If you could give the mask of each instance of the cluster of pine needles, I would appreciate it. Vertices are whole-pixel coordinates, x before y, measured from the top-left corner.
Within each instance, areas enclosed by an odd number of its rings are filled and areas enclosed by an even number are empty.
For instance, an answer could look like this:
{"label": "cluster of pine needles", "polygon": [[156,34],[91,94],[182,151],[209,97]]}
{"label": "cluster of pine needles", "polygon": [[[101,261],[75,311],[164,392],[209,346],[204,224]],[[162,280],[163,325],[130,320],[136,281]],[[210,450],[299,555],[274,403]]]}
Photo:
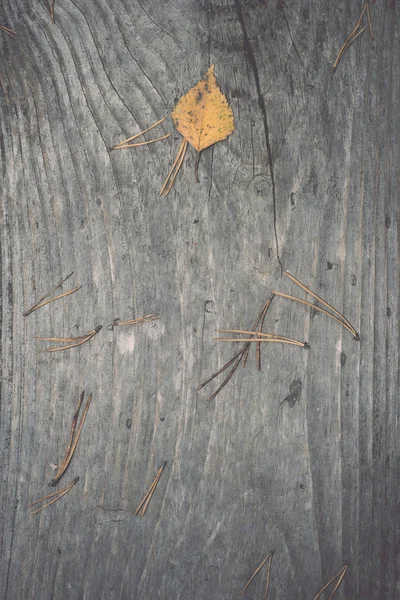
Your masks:
{"label": "cluster of pine needles", "polygon": [[222,333],[240,334],[247,337],[238,338],[236,337],[225,337],[213,338],[217,341],[232,342],[238,342],[245,341],[245,343],[239,351],[225,364],[208,379],[201,384],[196,390],[199,391],[223,372],[230,369],[225,378],[220,385],[209,398],[209,401],[213,400],[227,384],[236,372],[241,362],[245,368],[252,343],[256,343],[256,361],[257,369],[261,371],[261,343],[281,343],[298,346],[304,349],[310,349],[308,342],[300,341],[283,335],[272,333],[264,333],[263,328],[266,315],[274,297],[284,298],[302,304],[331,318],[339,323],[352,334],[355,340],[359,341],[359,335],[349,321],[338,311],[331,305],[302,283],[288,272],[283,272],[288,278],[316,300],[316,302],[310,302],[291,295],[279,292],[273,292],[265,304],[254,325],[252,330],[232,329],[217,330]]}

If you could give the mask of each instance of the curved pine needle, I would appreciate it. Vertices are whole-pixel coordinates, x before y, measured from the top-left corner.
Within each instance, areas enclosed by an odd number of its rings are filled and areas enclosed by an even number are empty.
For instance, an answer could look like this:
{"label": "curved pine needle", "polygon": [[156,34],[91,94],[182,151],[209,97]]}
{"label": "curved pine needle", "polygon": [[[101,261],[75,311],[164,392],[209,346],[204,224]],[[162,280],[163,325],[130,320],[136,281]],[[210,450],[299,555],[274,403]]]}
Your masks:
{"label": "curved pine needle", "polygon": [[310,307],[317,311],[318,311],[334,319],[349,331],[353,336],[356,341],[359,341],[359,335],[350,324],[350,327],[346,322],[339,318],[334,314],[333,314],[321,307],[317,305],[290,295],[279,292],[274,292],[275,295],[281,297],[292,300]]}
{"label": "curved pine needle", "polygon": [[344,322],[353,330],[354,334],[357,334],[354,328],[348,320],[338,311],[331,305],[326,301],[319,296],[309,288],[303,284],[291,274],[287,272],[283,273],[293,282],[300,287],[307,293],[308,293],[312,296],[318,301],[331,310]]}
{"label": "curved pine needle", "polygon": [[337,583],[334,588],[329,600],[332,600],[337,590],[341,584],[347,571],[349,565],[345,564],[339,572],[330,579],[328,583],[326,583],[313,599],[314,600],[318,600],[322,595],[327,588],[337,579],[338,579]]}
{"label": "curved pine needle", "polygon": [[126,139],[125,139],[118,143],[114,145],[111,149],[112,150],[116,149],[122,145],[126,144],[135,139],[136,139],[154,128],[158,125],[165,121],[166,117],[164,117],[152,125],[148,128]]}
{"label": "curved pine needle", "polygon": [[[247,589],[253,580],[269,559],[271,565],[272,558],[274,551],[273,549],[266,557],[257,568],[252,575],[243,589],[239,597],[243,597]],[[268,596],[269,580],[269,576],[267,576],[267,594]],[[270,570],[270,566],[269,564],[269,568]],[[265,598],[267,597],[266,595]]]}
{"label": "curved pine needle", "polygon": [[133,144],[127,144],[119,145],[113,148],[113,150],[128,148],[133,147],[138,147],[148,145],[165,139],[171,136],[171,132],[160,137],[147,141],[137,143]]}
{"label": "curved pine needle", "polygon": [[66,471],[73,456],[79,440],[82,430],[92,399],[92,394],[89,395],[85,406],[81,421],[79,425],[77,433],[75,437],[74,436],[79,411],[83,400],[84,392],[81,393],[77,408],[74,414],[69,441],[68,442],[67,449],[63,460],[56,474],[49,483],[49,486],[53,486],[57,484]]}
{"label": "curved pine needle", "polygon": [[28,506],[32,506],[49,498],[56,495],[58,496],[51,501],[40,508],[32,512],[31,515],[34,515],[40,512],[47,507],[59,500],[63,496],[69,492],[79,480],[79,476],[77,476],[70,484],[65,487],[42,498],[28,505]]}

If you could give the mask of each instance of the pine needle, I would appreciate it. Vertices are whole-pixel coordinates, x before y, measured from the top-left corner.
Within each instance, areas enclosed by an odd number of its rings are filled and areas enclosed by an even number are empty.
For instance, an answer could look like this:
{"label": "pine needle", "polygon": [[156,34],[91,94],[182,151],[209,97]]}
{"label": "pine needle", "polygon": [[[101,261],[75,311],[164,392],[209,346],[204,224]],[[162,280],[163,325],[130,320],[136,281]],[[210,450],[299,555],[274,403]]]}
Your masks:
{"label": "pine needle", "polygon": [[[225,365],[216,372],[207,380],[200,385],[196,390],[199,391],[224,371],[233,365],[228,374],[216,391],[208,398],[208,401],[212,401],[230,380],[243,360],[243,366],[245,366],[251,346],[250,340],[247,340],[245,344],[233,358],[228,361]],[[272,295],[265,304],[257,319],[253,328],[253,333],[250,335],[258,335],[256,329],[262,327],[264,322],[265,316],[274,296]],[[261,348],[261,342],[256,346]],[[260,354],[258,354],[258,361],[260,358]]]}
{"label": "pine needle", "polygon": [[338,580],[335,586],[329,599],[329,600],[333,600],[333,598],[336,592],[340,586],[346,574],[347,570],[349,566],[348,564],[345,564],[339,572],[331,578],[329,582],[323,586],[323,587],[317,594],[314,598],[313,600],[318,600],[322,595],[327,588],[337,579],[339,579]]}
{"label": "pine needle", "polygon": [[42,502],[51,497],[56,496],[54,499],[40,508],[32,512],[31,515],[34,515],[40,512],[47,507],[59,500],[63,496],[69,492],[72,488],[78,481],[80,477],[76,477],[70,484],[60,490],[54,492],[49,494],[42,498],[29,504],[28,507],[30,507],[41,502]]}
{"label": "pine needle", "polygon": [[147,510],[148,506],[157,486],[163,472],[167,463],[166,460],[159,469],[155,478],[140,503],[135,512],[135,515],[137,515],[141,509],[141,516],[143,517]]}
{"label": "pine needle", "polygon": [[[309,349],[309,345],[305,342],[303,342],[296,340],[292,341],[280,338],[253,338],[248,340],[248,343],[258,342],[263,343],[261,342],[276,343],[281,343],[298,346]],[[244,338],[214,338],[213,337],[214,341],[237,342],[242,342]]]}
{"label": "pine needle", "polygon": [[134,147],[138,147],[147,145],[166,139],[171,136],[171,132],[160,137],[151,140],[133,144],[126,144],[115,146],[112,150],[122,149],[127,148]]}
{"label": "pine needle", "polygon": [[9,35],[14,38],[17,35],[15,31],[3,25],[0,25],[0,29]]}
{"label": "pine needle", "polygon": [[148,315],[125,321],[120,321],[120,319],[118,318],[114,319],[113,323],[109,326],[109,329],[113,329],[114,327],[131,325],[140,324],[148,322],[151,322],[155,320],[158,320],[159,318],[158,314],[150,314]]}
{"label": "pine needle", "polygon": [[319,296],[309,288],[303,284],[291,274],[287,272],[283,273],[293,282],[300,287],[306,292],[312,296],[318,301],[329,309],[333,312],[338,316],[340,320],[347,324],[351,329],[354,335],[357,333],[354,328],[348,320],[338,311],[331,305]]}
{"label": "pine needle", "polygon": [[82,392],[79,399],[72,421],[71,429],[66,451],[62,462],[57,472],[53,478],[48,484],[50,486],[55,486],[64,474],[66,471],[72,458],[78,443],[82,430],[92,399],[92,394],[89,395],[83,413],[76,436],[74,437],[78,417],[84,396],[84,392]]}
{"label": "pine needle", "polygon": [[257,568],[252,575],[243,589],[239,597],[243,597],[247,589],[253,580],[260,571],[267,561],[269,560],[268,571],[267,569],[267,574],[266,593],[263,600],[267,600],[266,599],[268,595],[270,579],[270,574],[272,558],[274,553],[273,549],[266,557]]}
{"label": "pine needle", "polygon": [[72,272],[68,275],[58,283],[48,292],[41,298],[29,309],[23,313],[23,316],[27,316],[39,308],[53,301],[66,296],[73,293],[78,290],[81,286],[78,287],[73,290],[44,302],[55,290],[62,286],[64,282],[68,280],[73,274],[75,272]]}
{"label": "pine needle", "polygon": [[49,0],[49,12],[51,20],[54,24],[55,18],[54,10],[55,0]]}
{"label": "pine needle", "polygon": [[154,128],[158,125],[165,121],[166,117],[164,117],[152,125],[148,128],[114,145],[111,149],[112,150],[116,149],[123,145],[127,144],[132,141],[143,135]]}
{"label": "pine needle", "polygon": [[[250,330],[230,329],[218,329],[217,332],[222,333],[239,333],[245,335],[249,335],[253,336],[256,335],[262,338],[262,337],[275,339],[285,341],[289,341],[301,344],[304,342],[299,342],[298,340],[291,338],[278,334],[257,331],[256,333]],[[261,340],[255,340],[257,341],[261,343]]]}
{"label": "pine needle", "polygon": [[74,338],[61,338],[39,337],[34,338],[39,341],[43,341],[58,342],[66,344],[58,347],[51,347],[41,352],[55,352],[64,350],[80,346],[87,342],[91,339],[102,329],[102,325],[98,325],[94,330],[92,330],[85,335]]}
{"label": "pine needle", "polygon": [[182,137],[182,141],[180,146],[176,157],[172,167],[160,191],[160,196],[164,195],[166,197],[169,193],[171,189],[177,175],[180,169],[187,149],[188,143],[186,139]]}
{"label": "pine needle", "polygon": [[370,32],[370,36],[373,41],[374,37],[368,2],[367,2],[364,7],[357,22],[355,26],[341,47],[334,63],[332,70],[334,73],[337,68],[340,61],[345,53],[354,42],[365,30],[367,26],[360,29],[362,19],[365,13],[367,14],[368,28]]}

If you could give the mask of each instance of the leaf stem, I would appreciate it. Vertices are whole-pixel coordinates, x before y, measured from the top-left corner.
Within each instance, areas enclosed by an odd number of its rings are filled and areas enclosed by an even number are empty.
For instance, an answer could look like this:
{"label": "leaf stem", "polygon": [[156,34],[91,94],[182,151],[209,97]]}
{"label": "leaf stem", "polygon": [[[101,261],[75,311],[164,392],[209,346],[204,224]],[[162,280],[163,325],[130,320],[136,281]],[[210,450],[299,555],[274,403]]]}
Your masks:
{"label": "leaf stem", "polygon": [[195,165],[195,173],[196,183],[199,183],[198,169],[199,165],[200,156],[201,152],[199,150],[197,153]]}

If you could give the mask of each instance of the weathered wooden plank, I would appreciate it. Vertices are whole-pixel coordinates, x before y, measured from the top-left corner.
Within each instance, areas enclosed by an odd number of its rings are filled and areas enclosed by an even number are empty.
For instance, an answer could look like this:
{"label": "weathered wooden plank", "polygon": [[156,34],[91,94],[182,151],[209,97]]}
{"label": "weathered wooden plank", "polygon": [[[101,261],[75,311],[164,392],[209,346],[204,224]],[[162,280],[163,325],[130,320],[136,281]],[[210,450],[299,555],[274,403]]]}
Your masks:
{"label": "weathered wooden plank", "polygon": [[[0,594],[4,599],[127,598],[223,599],[237,597],[257,565],[274,548],[269,598],[311,598],[345,562],[351,565],[336,598],[395,599],[400,593],[398,543],[398,439],[399,254],[398,223],[399,57],[398,6],[379,1],[370,6],[375,38],[372,42],[366,30],[347,52],[333,76],[330,70],[340,46],[359,18],[362,4],[257,2],[238,0],[162,3],[115,0],[55,0],[55,25],[50,22],[46,3],[3,0],[0,22],[16,30],[16,39],[0,32],[1,188],[1,452],[2,552]],[[190,150],[171,194],[165,200],[157,195],[179,147],[179,134],[149,147],[109,153],[110,146],[170,113],[177,99],[199,80],[211,63],[235,113],[236,133],[201,156],[199,185],[194,182],[194,152]],[[262,348],[262,372],[257,373],[253,356],[212,403],[206,403],[214,384],[197,393],[195,387],[231,357],[237,347],[213,342],[218,327],[249,328],[273,289],[304,297],[281,273],[280,263],[346,315],[362,336],[359,344],[337,323],[285,299],[274,299],[264,328],[310,342],[310,351],[277,344]],[[94,397],[77,450],[62,484],[80,475],[80,482],[57,504],[30,518],[26,503],[46,494],[52,464],[62,459],[78,394],[83,388]],[[104,328],[85,346],[52,355],[40,353],[35,335],[81,335],[101,323]],[[22,312],[71,269],[83,289],[24,318]],[[164,459],[168,463],[144,519],[133,517],[136,507]],[[158,312],[160,320],[133,328],[106,329],[115,317],[127,318]],[[263,576],[259,576],[244,597],[262,597]],[[168,121],[160,126],[160,134],[174,130]]]}

